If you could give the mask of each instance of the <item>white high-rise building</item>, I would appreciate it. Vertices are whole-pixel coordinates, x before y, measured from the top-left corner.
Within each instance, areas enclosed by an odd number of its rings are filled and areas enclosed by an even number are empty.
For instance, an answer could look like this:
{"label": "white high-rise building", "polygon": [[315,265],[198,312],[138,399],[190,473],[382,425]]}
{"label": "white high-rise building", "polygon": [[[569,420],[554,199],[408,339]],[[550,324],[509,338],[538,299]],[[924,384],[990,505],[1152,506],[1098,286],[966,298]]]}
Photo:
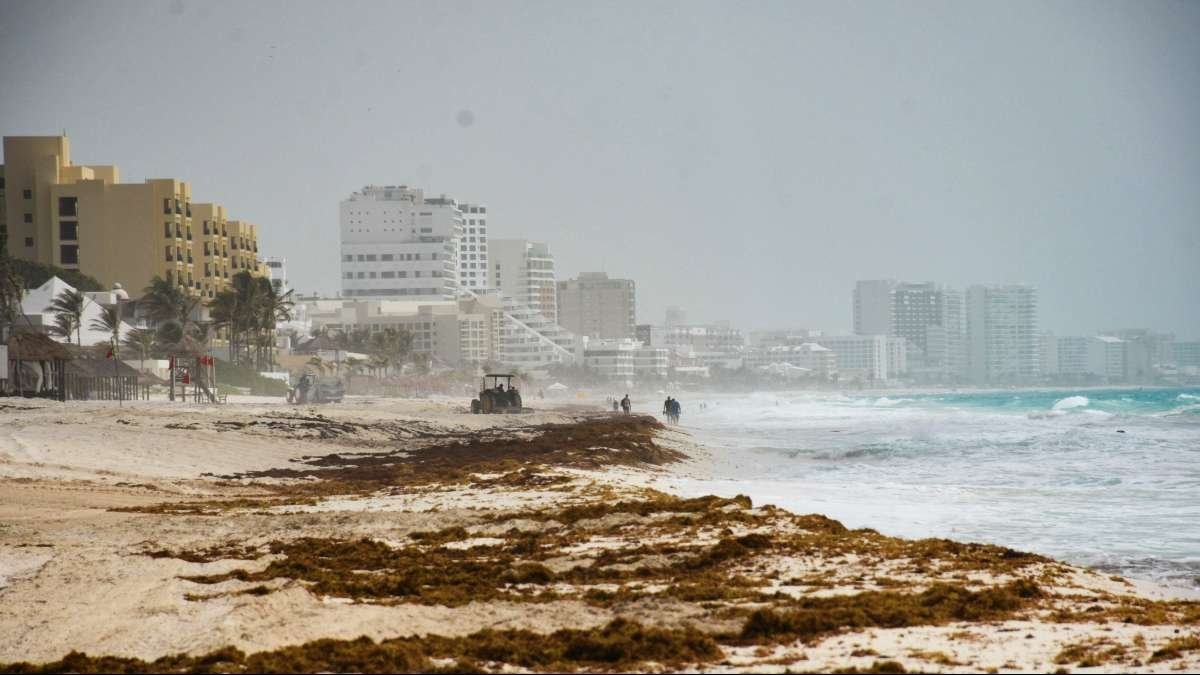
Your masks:
{"label": "white high-rise building", "polygon": [[459,244],[459,260],[458,279],[462,287],[477,292],[482,292],[488,288],[488,214],[486,205],[459,202],[458,207],[462,215],[464,231]]}
{"label": "white high-rise building", "polygon": [[262,261],[267,270],[267,274],[277,294],[282,295],[291,290],[287,280],[286,258],[269,256],[263,258]]}
{"label": "white high-rise building", "polygon": [[498,289],[505,296],[537,312],[552,323],[557,322],[557,287],[553,257],[549,252],[546,244],[522,239],[494,239],[489,242],[489,288]]}
{"label": "white high-rise building", "polygon": [[966,302],[969,373],[974,383],[1011,383],[1031,381],[1039,375],[1040,365],[1036,289],[1026,285],[1002,285],[990,286],[976,285],[968,289]]}
{"label": "white high-rise building", "polygon": [[892,327],[892,292],[896,285],[896,280],[862,280],[857,282],[853,294],[853,312],[854,334],[859,335],[889,335]]}
{"label": "white high-rise building", "polygon": [[404,186],[367,186],[340,203],[342,295],[351,298],[369,297],[414,300],[454,300],[458,289],[458,266],[460,241],[463,234],[463,215],[455,201],[445,197],[426,199],[422,191]]}

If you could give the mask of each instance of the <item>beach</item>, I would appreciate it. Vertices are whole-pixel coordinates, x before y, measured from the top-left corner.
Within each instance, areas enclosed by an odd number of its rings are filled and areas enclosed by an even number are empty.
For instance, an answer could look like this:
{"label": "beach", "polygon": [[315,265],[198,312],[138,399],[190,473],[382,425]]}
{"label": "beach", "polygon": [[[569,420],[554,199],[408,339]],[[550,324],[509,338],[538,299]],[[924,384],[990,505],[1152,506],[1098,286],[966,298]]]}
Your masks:
{"label": "beach", "polygon": [[824,671],[855,668],[875,672],[1171,671],[1200,669],[1200,603],[1176,589],[1079,567],[1007,547],[936,539],[902,539],[733,495],[680,494],[671,485],[711,474],[713,453],[683,428],[663,427],[648,415],[614,416],[595,405],[557,403],[523,415],[469,415],[467,400],[351,398],[339,405],[291,406],[279,400],[233,397],[223,406],[147,402],[66,404],[13,398],[0,401],[0,669],[83,668],[109,656],[105,670],[136,669],[142,662],[175,669],[418,670],[453,668],[493,670]]}

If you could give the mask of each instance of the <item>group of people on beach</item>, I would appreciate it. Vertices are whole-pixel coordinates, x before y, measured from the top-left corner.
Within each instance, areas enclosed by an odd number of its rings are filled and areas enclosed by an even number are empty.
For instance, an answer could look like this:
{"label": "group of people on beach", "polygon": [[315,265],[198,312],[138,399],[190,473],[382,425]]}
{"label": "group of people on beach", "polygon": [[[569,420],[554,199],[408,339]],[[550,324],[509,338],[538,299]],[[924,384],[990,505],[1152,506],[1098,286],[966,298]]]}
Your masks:
{"label": "group of people on beach", "polygon": [[663,411],[664,415],[670,423],[678,424],[681,411],[681,406],[678,400],[669,396],[664,402]]}
{"label": "group of people on beach", "polygon": [[611,403],[613,413],[619,410],[624,411],[624,414],[630,414],[632,405],[628,393],[623,398],[619,400],[614,397],[608,399]]}

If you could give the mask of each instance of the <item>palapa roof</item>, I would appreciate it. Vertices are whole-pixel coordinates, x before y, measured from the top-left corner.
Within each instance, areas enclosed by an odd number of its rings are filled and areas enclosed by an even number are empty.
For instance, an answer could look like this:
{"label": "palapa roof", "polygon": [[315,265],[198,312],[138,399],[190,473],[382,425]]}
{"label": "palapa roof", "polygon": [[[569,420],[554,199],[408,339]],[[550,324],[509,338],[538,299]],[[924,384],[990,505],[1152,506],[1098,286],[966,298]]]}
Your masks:
{"label": "palapa roof", "polygon": [[74,360],[68,363],[65,370],[66,374],[82,377],[139,377],[143,375],[136,369],[121,361],[110,359],[90,359],[84,358]]}
{"label": "palapa roof", "polygon": [[71,360],[73,357],[69,350],[62,344],[55,341],[47,335],[40,333],[21,331],[10,335],[8,342],[8,359],[16,361],[38,361]]}

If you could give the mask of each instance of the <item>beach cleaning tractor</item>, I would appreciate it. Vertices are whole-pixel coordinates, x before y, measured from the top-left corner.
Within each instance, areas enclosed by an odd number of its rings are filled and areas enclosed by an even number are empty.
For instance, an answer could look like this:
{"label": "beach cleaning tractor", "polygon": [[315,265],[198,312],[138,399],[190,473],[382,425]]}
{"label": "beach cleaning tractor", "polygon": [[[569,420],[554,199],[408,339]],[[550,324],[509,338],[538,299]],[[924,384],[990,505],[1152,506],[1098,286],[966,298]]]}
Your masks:
{"label": "beach cleaning tractor", "polygon": [[471,412],[475,414],[510,413],[518,413],[523,412],[522,401],[519,391],[512,385],[513,374],[487,374],[481,380],[481,388],[478,398],[471,401]]}

